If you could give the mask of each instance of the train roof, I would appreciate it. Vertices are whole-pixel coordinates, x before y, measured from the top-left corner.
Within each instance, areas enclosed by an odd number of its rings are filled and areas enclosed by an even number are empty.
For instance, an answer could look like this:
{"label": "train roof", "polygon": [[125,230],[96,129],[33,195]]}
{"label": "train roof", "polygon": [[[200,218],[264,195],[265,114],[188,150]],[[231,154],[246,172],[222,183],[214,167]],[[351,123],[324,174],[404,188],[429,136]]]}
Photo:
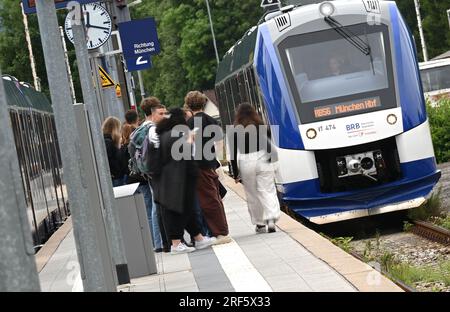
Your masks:
{"label": "train roof", "polygon": [[42,93],[37,91],[29,85],[25,83],[20,83],[13,77],[6,75],[4,75],[2,80],[4,85],[5,93],[8,106],[23,109],[31,109],[51,113],[53,112],[51,103],[46,96]]}
{"label": "train roof", "polygon": [[218,67],[216,78],[216,84],[224,80],[233,74],[253,61],[257,35],[257,25],[248,30],[245,34],[224,56]]}

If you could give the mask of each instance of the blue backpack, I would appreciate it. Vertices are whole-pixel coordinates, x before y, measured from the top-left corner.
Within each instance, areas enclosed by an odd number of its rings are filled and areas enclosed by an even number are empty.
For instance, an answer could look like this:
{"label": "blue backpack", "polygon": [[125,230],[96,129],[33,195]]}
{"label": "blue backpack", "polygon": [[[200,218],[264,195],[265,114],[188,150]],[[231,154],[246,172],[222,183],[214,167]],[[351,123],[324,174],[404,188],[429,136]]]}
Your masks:
{"label": "blue backpack", "polygon": [[159,155],[160,153],[159,149],[154,146],[154,144],[149,141],[148,137],[149,131],[151,127],[156,127],[152,124],[147,124],[139,127],[131,134],[128,149],[130,155],[129,166],[130,172],[133,174],[137,174],[147,178],[149,178],[155,175],[159,174],[161,167],[159,163],[160,156]]}

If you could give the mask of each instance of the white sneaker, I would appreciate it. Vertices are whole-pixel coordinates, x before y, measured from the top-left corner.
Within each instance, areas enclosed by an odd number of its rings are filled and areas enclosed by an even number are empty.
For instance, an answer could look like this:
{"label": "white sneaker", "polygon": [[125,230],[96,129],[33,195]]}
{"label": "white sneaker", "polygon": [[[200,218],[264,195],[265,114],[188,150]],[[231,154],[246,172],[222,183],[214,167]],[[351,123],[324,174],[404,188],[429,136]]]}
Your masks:
{"label": "white sneaker", "polygon": [[189,247],[187,246],[183,243],[179,243],[176,247],[172,246],[171,247],[171,254],[181,254],[188,253],[192,252],[196,250],[194,247]]}
{"label": "white sneaker", "polygon": [[214,244],[217,238],[204,236],[202,241],[195,241],[195,245],[196,249],[204,249]]}
{"label": "white sneaker", "polygon": [[229,235],[223,236],[225,235],[218,235],[216,238],[214,245],[218,245],[225,244],[232,242],[232,240],[230,236]]}

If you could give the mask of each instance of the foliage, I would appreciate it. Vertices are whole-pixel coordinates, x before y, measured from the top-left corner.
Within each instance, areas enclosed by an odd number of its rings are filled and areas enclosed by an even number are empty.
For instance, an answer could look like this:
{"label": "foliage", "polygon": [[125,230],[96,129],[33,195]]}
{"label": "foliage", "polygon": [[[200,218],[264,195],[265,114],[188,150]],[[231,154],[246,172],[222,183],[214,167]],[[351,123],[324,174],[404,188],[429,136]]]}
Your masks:
{"label": "foliage", "polygon": [[[28,50],[25,35],[25,31],[21,9],[20,1],[14,0],[0,0],[0,66],[2,73],[14,76],[21,81],[25,81],[32,84],[33,80]],[[49,89],[47,80],[47,76],[37,18],[36,14],[28,15],[28,22],[29,30],[36,66],[37,75],[40,79],[42,90],[49,96]],[[66,40],[68,49],[69,61],[72,66],[72,73],[78,101],[82,103],[81,96],[81,89],[78,76],[78,71],[76,66],[74,46]],[[63,25],[65,15],[65,11],[58,11],[59,24]]]}
{"label": "foliage", "polygon": [[432,106],[428,101],[427,106],[427,111],[430,124],[431,131],[433,142],[436,158],[438,163],[442,163],[450,161],[450,99],[442,99]]}
{"label": "foliage", "polygon": [[[133,18],[141,18],[147,16],[154,16],[158,25],[158,33],[162,48],[162,54],[153,58],[153,69],[144,73],[146,87],[150,93],[158,97],[168,106],[181,106],[184,101],[184,96],[188,91],[193,89],[204,90],[212,89],[214,85],[216,69],[216,59],[206,6],[205,0],[181,1],[172,0],[166,1],[149,0],[133,9]],[[257,23],[262,14],[259,0],[237,2],[222,0],[210,0],[211,13],[215,32],[219,56],[223,55],[242,35],[248,28]]]}
{"label": "foliage", "polygon": [[444,228],[448,230],[450,230],[450,214],[447,214],[447,215],[440,217],[438,217],[432,218],[432,222],[439,226]]}
{"label": "foliage", "polygon": [[[424,31],[424,36],[426,41],[428,53],[430,59],[450,50],[450,34],[448,21],[446,12],[449,7],[449,0],[420,0],[422,22]],[[395,0],[399,9],[406,21],[413,34],[416,43],[419,61],[423,61],[423,54],[421,45],[417,19],[414,2],[413,0]]]}
{"label": "foliage", "polygon": [[419,207],[408,211],[408,217],[413,220],[421,220],[425,221],[430,219],[432,217],[440,217],[442,214],[442,203],[440,197],[440,190],[436,191],[438,192],[433,193],[427,201]]}
{"label": "foliage", "polygon": [[407,263],[397,263],[394,261],[387,263],[386,271],[393,277],[411,286],[418,282],[441,282],[448,286],[450,285],[450,261],[446,261],[440,262],[437,268],[428,266],[423,267],[419,267],[413,266]]}
{"label": "foliage", "polygon": [[353,237],[337,237],[331,239],[331,242],[336,245],[342,249],[347,252],[351,251],[351,246],[350,244],[353,239]]}
{"label": "foliage", "polygon": [[403,224],[403,231],[408,232],[412,229],[414,225],[411,223],[407,221],[404,221]]}

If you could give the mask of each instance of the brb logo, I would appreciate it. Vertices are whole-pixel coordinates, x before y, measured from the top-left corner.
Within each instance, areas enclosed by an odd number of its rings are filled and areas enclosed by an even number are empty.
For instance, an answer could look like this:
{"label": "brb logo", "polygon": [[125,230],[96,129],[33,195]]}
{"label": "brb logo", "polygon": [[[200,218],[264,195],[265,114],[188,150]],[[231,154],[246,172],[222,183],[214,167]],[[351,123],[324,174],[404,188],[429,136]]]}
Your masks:
{"label": "brb logo", "polygon": [[347,131],[358,130],[361,128],[361,127],[359,123],[356,123],[352,124],[346,126]]}

